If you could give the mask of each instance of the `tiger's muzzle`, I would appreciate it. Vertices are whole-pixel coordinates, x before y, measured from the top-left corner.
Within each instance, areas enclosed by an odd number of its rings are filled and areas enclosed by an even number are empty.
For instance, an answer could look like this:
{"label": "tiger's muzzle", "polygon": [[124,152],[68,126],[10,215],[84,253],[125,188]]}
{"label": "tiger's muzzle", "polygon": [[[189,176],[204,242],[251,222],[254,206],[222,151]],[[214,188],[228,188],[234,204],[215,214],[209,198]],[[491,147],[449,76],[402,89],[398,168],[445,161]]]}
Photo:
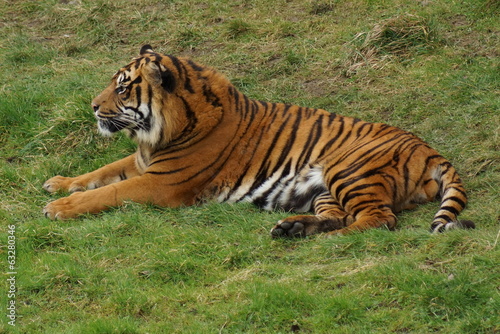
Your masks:
{"label": "tiger's muzzle", "polygon": [[124,129],[129,126],[128,122],[119,119],[119,114],[115,114],[103,115],[100,111],[100,106],[93,103],[92,107],[94,111],[94,116],[97,118],[98,128],[101,133],[102,134],[107,136]]}

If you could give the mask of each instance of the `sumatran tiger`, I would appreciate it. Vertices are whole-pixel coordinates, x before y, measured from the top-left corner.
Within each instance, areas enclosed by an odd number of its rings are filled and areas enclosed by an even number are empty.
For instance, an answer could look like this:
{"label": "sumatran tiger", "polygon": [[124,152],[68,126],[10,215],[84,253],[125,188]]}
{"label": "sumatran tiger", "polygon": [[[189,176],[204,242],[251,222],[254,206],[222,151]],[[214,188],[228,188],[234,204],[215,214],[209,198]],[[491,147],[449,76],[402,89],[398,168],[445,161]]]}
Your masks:
{"label": "sumatran tiger", "polygon": [[139,149],[134,154],[89,173],[75,177],[54,176],[42,186],[49,192],[68,191],[74,194],[49,203],[44,209],[44,214],[52,219],[68,219],[87,213],[95,213],[131,201],[169,207],[189,206],[206,201],[229,202],[251,202],[267,210],[279,209],[301,213],[313,211],[314,215],[295,215],[279,221],[271,230],[272,237],[308,236],[316,233],[343,234],[384,226],[392,230],[396,225],[395,213],[441,197],[441,205],[431,225],[431,231],[443,231],[454,227],[473,228],[473,223],[468,221],[458,222],[457,217],[466,205],[467,199],[463,185],[454,167],[431,147],[411,133],[382,123],[371,123],[321,110],[287,104],[263,102],[251,99],[239,91],[221,73],[190,60],[154,52],[149,44],[140,49],[140,55],[114,75],[109,86],[91,102],[101,134],[109,135],[122,130],[137,143]]}

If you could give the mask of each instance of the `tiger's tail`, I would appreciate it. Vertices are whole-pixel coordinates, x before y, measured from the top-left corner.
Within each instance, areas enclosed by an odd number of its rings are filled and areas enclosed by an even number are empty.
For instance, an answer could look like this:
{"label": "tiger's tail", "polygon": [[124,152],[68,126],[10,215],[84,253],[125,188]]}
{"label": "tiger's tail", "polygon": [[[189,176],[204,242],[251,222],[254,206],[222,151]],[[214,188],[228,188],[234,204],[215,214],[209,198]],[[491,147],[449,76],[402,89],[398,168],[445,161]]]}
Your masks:
{"label": "tiger's tail", "polygon": [[458,221],[457,217],[467,204],[467,197],[461,179],[453,166],[447,161],[445,161],[437,166],[437,180],[440,185],[440,191],[441,202],[439,211],[437,212],[431,225],[431,231],[435,233],[457,228],[470,229],[475,228],[475,224],[471,221],[467,220]]}

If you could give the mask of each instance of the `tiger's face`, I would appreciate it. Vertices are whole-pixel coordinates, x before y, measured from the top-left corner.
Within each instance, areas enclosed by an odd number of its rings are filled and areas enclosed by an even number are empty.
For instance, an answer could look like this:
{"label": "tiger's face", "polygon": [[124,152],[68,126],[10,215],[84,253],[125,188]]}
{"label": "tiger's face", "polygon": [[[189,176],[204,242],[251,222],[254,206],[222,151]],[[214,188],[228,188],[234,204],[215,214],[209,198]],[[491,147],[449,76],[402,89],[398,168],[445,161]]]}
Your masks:
{"label": "tiger's face", "polygon": [[155,145],[160,140],[164,126],[165,119],[162,115],[163,102],[165,95],[172,92],[175,85],[175,78],[172,72],[162,65],[156,54],[144,52],[141,56],[119,70],[113,77],[109,86],[98,96],[92,101],[92,105],[100,133],[104,135],[109,136],[119,131],[124,131],[132,138],[140,142]]}

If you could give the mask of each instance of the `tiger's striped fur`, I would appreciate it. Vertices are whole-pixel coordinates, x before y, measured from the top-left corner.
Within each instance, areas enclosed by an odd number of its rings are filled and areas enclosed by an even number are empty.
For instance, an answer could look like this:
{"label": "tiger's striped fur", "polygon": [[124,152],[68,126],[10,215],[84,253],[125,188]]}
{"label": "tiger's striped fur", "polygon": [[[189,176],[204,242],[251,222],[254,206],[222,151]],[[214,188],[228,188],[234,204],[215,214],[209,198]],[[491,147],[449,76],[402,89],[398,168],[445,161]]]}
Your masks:
{"label": "tiger's striped fur", "polygon": [[456,217],[465,207],[467,200],[464,188],[456,171],[448,161],[413,134],[382,123],[370,123],[316,109],[252,100],[240,92],[220,73],[186,59],[155,53],[148,44],[141,49],[141,55],[115,74],[111,83],[92,103],[100,131],[106,135],[123,130],[138,143],[136,154],[89,173],[73,178],[57,176],[47,181],[44,186],[48,191],[67,190],[75,193],[48,204],[44,210],[50,218],[71,218],[83,213],[95,213],[128,200],[171,207],[196,204],[208,200],[223,202],[250,202],[269,210],[279,208],[289,211],[315,213],[289,217],[279,222],[272,230],[272,236],[304,236],[322,232],[341,234],[383,226],[393,229],[397,223],[395,213],[441,197],[441,206],[431,226],[433,231],[440,231],[454,227],[473,227],[472,223],[459,224]]}

